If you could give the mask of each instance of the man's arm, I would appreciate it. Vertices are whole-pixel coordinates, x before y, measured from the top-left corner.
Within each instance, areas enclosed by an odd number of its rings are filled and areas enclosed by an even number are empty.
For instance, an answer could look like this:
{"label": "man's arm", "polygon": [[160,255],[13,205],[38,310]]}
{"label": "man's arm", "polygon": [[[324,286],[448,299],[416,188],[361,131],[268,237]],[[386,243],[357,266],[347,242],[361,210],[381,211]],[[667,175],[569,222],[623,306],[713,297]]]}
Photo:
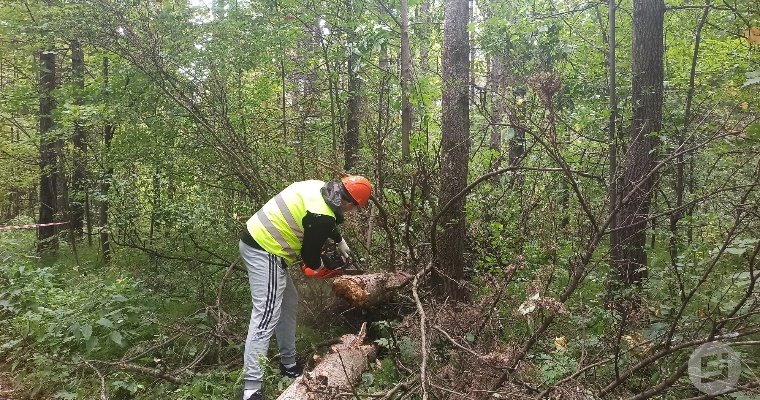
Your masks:
{"label": "man's arm", "polygon": [[321,261],[320,254],[326,240],[329,238],[333,239],[336,243],[341,241],[342,237],[336,223],[336,219],[328,215],[314,214],[309,212],[303,219],[304,233],[304,237],[301,252],[301,258],[306,266],[315,270],[321,266]]}

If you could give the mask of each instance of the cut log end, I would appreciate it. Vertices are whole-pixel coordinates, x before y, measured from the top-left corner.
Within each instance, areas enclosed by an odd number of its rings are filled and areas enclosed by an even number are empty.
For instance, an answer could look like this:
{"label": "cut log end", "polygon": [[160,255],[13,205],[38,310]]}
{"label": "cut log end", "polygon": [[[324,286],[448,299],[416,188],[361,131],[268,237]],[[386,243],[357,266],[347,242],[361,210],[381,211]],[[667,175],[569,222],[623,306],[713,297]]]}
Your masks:
{"label": "cut log end", "polygon": [[333,282],[333,292],[339,297],[347,301],[352,305],[358,307],[369,307],[379,302],[389,293],[402,286],[410,280],[412,276],[402,272],[383,272],[381,273],[372,273],[360,275],[338,277]]}
{"label": "cut log end", "polygon": [[333,285],[333,290],[336,295],[337,296],[346,300],[355,305],[363,304],[369,296],[369,294],[365,289],[366,285],[361,279],[353,279],[353,277],[341,277],[334,280]]}

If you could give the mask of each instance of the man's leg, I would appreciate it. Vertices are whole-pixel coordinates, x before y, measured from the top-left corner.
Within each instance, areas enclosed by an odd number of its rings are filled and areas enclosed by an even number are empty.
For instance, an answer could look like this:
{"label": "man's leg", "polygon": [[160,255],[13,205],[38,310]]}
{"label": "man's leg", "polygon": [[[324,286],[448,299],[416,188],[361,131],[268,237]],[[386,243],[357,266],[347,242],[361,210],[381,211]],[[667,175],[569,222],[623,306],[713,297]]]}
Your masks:
{"label": "man's leg", "polygon": [[243,376],[246,390],[260,390],[263,379],[263,373],[259,364],[259,358],[266,356],[271,337],[278,322],[283,296],[287,281],[285,277],[287,272],[280,265],[280,258],[261,250],[255,249],[241,242],[239,244],[240,254],[247,268],[253,305],[245,347]]}
{"label": "man's leg", "polygon": [[298,297],[297,291],[289,273],[285,272],[286,287],[283,297],[280,318],[275,329],[275,332],[280,353],[280,363],[289,367],[296,363],[296,355],[295,338],[297,317]]}

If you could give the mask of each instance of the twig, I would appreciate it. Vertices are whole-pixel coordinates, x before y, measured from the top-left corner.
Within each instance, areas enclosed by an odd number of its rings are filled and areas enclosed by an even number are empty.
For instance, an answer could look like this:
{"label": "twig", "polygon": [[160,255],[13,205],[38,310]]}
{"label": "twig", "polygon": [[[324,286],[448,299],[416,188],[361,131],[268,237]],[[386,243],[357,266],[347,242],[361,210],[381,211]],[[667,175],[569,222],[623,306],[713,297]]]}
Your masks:
{"label": "twig", "polygon": [[569,381],[574,379],[590,369],[607,363],[613,360],[609,358],[589,365],[580,369],[573,374],[562,379],[550,387],[547,388],[535,397],[537,399],[541,399],[543,398],[556,388]]}
{"label": "twig", "polygon": [[634,373],[644,367],[662,358],[680,350],[728,338],[733,338],[750,335],[760,331],[760,329],[758,329],[731,336],[725,335],[712,335],[702,339],[693,340],[681,343],[662,350],[642,360],[627,370],[617,379],[608,385],[600,391],[601,396],[608,393],[624,381]]}
{"label": "twig", "polygon": [[[427,360],[428,354],[427,354],[426,323],[426,315],[418,294],[419,279],[420,273],[418,273],[414,278],[412,286],[412,291],[418,311],[420,315],[421,350],[422,360],[420,370],[421,387],[423,392],[422,399],[427,400],[428,399],[427,378]],[[432,265],[432,260],[426,269],[420,272],[429,270]]]}
{"label": "twig", "polygon": [[468,348],[467,348],[460,344],[454,339],[444,330],[443,330],[440,326],[436,325],[432,327],[444,335],[452,344],[461,349],[480,359],[484,358],[484,356]]}
{"label": "twig", "polygon": [[120,370],[140,373],[146,375],[165,380],[177,384],[184,384],[186,380],[168,374],[160,370],[129,363],[121,362],[108,362],[104,361],[90,360],[90,362],[106,365]]}
{"label": "twig", "polygon": [[[353,394],[354,398],[359,398],[358,394],[357,394],[355,385],[351,382],[351,378],[347,370],[346,369],[345,363],[342,357],[342,355],[340,351],[338,351],[337,354],[340,361],[341,367],[343,371],[347,381],[350,386],[351,392]],[[362,326],[362,328],[366,327],[366,321]],[[360,335],[358,336],[361,336],[361,332]]]}
{"label": "twig", "polygon": [[162,342],[152,346],[129,358],[125,359],[122,359],[119,361],[124,363],[133,361],[145,355],[158,348],[165,346],[174,341],[180,337],[185,334],[185,332],[181,332],[176,334],[168,339]]}
{"label": "twig", "polygon": [[106,383],[105,382],[105,376],[94,366],[87,360],[83,360],[83,363],[93,370],[98,376],[100,380],[101,391],[100,392],[100,399],[103,400],[108,400]]}
{"label": "twig", "polygon": [[230,264],[225,273],[221,281],[217,292],[216,303],[217,308],[220,308],[222,292],[227,280],[232,271],[241,260],[241,257],[238,257],[235,261]]}
{"label": "twig", "polygon": [[[721,396],[741,391],[749,390],[753,390],[760,387],[760,382],[755,382],[742,386],[738,386],[731,389],[725,392],[721,392]],[[701,400],[712,399],[716,397],[715,395],[705,394],[704,395],[692,397],[685,400]]]}
{"label": "twig", "polygon": [[400,390],[405,389],[409,389],[409,387],[421,377],[418,375],[414,375],[412,378],[404,382],[400,382],[395,386],[384,393],[380,400],[388,400],[392,399],[395,394]]}

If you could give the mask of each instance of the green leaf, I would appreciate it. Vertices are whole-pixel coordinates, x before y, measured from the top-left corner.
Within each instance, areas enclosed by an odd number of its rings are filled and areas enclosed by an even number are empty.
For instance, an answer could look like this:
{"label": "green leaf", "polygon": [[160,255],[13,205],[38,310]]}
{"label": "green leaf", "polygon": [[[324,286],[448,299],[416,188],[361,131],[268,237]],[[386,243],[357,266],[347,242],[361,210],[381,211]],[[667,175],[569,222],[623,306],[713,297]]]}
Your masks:
{"label": "green leaf", "polygon": [[369,372],[364,372],[361,377],[362,381],[362,384],[369,386],[373,384],[374,380],[374,374],[373,374]]}
{"label": "green leaf", "polygon": [[81,327],[80,328],[80,332],[85,341],[89,341],[92,335],[92,326],[90,325],[85,325]]}
{"label": "green leaf", "polygon": [[760,83],[760,69],[754,71],[745,73],[745,77],[747,78],[743,85],[744,87],[759,83]]}
{"label": "green leaf", "polygon": [[725,252],[729,254],[737,255],[741,255],[748,249],[746,248],[742,248],[732,247],[728,247],[730,248],[726,248]]}
{"label": "green leaf", "polygon": [[645,337],[649,339],[655,339],[666,331],[669,327],[668,323],[660,322],[656,322],[645,328],[644,333]]}
{"label": "green leaf", "polygon": [[102,326],[109,328],[113,328],[114,326],[112,321],[108,319],[103,317],[104,318],[100,318],[96,323]]}
{"label": "green leaf", "polygon": [[760,140],[760,123],[755,123],[751,125],[746,129],[746,130],[748,137],[756,140]]}
{"label": "green leaf", "polygon": [[112,341],[121,347],[124,345],[122,340],[122,336],[120,332],[118,331],[112,331],[109,336]]}
{"label": "green leaf", "polygon": [[475,341],[475,337],[472,333],[468,332],[469,333],[465,334],[465,338],[468,342],[473,343]]}
{"label": "green leaf", "polygon": [[76,393],[69,392],[64,390],[56,392],[53,396],[54,398],[64,400],[76,400],[78,397]]}
{"label": "green leaf", "polygon": [[87,352],[91,351],[98,346],[99,342],[98,338],[94,336],[91,336],[86,342],[86,348]]}

